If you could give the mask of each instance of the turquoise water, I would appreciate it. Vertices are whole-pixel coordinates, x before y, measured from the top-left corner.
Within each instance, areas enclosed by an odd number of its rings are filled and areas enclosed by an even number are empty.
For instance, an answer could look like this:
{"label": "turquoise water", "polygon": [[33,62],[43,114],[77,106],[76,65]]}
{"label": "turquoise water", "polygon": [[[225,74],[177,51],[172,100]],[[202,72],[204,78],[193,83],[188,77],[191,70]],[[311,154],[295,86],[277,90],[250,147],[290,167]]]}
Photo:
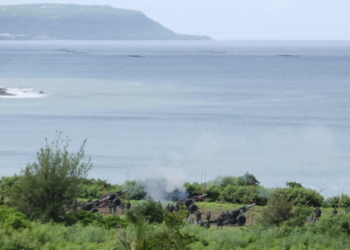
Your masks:
{"label": "turquoise water", "polygon": [[94,166],[89,176],[114,182],[159,176],[177,181],[205,181],[220,175],[240,176],[247,172],[253,173],[265,187],[283,187],[287,181],[295,181],[322,192],[326,196],[344,193],[350,194],[350,97],[350,42],[134,42],[38,41],[34,42],[0,42],[0,86],[19,89],[29,89],[33,92],[45,91],[41,98],[0,98],[0,175],[14,175],[35,159],[37,150],[44,145],[46,136],[51,140],[55,137],[55,131],[61,131],[71,139],[71,149],[75,152],[83,140],[87,138],[86,155],[91,156]]}

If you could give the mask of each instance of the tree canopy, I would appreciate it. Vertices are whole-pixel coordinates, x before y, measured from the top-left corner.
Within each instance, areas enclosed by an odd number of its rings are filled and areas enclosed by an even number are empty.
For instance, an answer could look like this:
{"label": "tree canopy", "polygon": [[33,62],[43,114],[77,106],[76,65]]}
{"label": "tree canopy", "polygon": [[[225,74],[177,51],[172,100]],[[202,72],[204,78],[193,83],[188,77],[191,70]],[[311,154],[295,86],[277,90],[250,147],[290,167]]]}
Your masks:
{"label": "tree canopy", "polygon": [[77,153],[71,153],[68,151],[69,139],[63,140],[59,132],[56,139],[50,144],[46,138],[46,145],[37,152],[37,162],[31,163],[23,170],[17,183],[13,188],[9,198],[14,205],[21,211],[31,218],[39,219],[43,221],[53,220],[54,221],[60,221],[65,217],[66,213],[73,205],[81,190],[81,180],[85,177],[92,166],[90,159],[83,161],[85,157],[84,148],[86,142],[85,140]]}

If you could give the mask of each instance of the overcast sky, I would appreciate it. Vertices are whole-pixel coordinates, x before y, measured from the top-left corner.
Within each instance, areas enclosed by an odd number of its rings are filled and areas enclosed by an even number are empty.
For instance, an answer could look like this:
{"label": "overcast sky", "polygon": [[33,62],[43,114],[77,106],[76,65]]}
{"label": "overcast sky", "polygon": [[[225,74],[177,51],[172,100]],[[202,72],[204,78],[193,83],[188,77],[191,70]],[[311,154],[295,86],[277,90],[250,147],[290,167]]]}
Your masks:
{"label": "overcast sky", "polygon": [[0,0],[0,5],[38,3],[71,3],[95,5],[110,5],[117,8],[140,10],[149,17],[176,32],[185,34],[206,35],[218,40],[341,40],[350,40],[350,0]]}

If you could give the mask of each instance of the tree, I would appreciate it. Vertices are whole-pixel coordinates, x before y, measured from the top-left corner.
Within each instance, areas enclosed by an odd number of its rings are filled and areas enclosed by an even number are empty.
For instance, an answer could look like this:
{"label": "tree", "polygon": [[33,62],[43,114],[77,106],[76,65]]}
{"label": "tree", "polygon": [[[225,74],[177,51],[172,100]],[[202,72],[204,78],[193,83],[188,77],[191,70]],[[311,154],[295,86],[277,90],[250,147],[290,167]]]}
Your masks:
{"label": "tree", "polygon": [[57,138],[49,145],[47,138],[45,147],[40,149],[37,153],[37,162],[29,164],[21,174],[19,180],[13,188],[10,197],[12,203],[21,211],[31,218],[46,221],[52,220],[56,222],[62,221],[65,217],[69,204],[72,204],[78,196],[81,190],[81,180],[86,176],[92,165],[89,158],[86,162],[82,161],[85,157],[84,150],[85,140],[77,153],[71,153],[68,151],[69,141],[61,139],[61,133],[58,133]]}
{"label": "tree", "polygon": [[287,187],[292,188],[303,188],[302,184],[295,182],[286,182]]}
{"label": "tree", "polygon": [[220,177],[216,178],[216,181],[220,181],[221,188],[222,187],[227,187],[228,185],[237,186],[239,185],[239,181],[237,177],[229,176],[223,176],[225,177]]}
{"label": "tree", "polygon": [[18,182],[19,178],[18,174],[10,177],[1,177],[0,182],[0,195],[3,196],[7,197],[12,187]]}
{"label": "tree", "polygon": [[214,184],[214,185],[209,186],[206,191],[207,194],[206,201],[217,201],[219,198],[221,189],[222,189],[218,184]]}
{"label": "tree", "polygon": [[244,186],[250,186],[248,185],[258,186],[260,183],[253,174],[251,174],[248,172],[246,172],[244,176],[242,176],[238,177],[238,181],[239,185]]}
{"label": "tree", "polygon": [[188,193],[188,197],[192,197],[198,195],[203,194],[203,192],[204,188],[198,183],[197,182],[191,183],[187,182],[184,184]]}

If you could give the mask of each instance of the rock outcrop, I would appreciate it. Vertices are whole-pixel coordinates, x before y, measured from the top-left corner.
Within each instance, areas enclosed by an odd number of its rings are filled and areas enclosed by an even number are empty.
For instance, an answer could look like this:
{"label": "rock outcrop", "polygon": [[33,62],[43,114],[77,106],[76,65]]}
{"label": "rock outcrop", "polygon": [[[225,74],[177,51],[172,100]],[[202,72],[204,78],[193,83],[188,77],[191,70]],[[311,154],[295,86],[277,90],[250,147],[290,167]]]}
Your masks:
{"label": "rock outcrop", "polygon": [[6,88],[4,88],[0,87],[0,96],[16,96],[14,94],[8,93]]}

